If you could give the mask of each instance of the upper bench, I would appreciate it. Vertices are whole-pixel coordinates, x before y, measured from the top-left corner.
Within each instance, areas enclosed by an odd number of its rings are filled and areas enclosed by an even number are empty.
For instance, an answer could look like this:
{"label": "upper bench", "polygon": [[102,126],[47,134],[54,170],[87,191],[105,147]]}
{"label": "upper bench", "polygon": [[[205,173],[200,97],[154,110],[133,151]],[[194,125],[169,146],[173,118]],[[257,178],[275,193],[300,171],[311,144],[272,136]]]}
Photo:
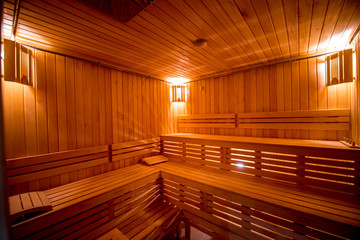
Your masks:
{"label": "upper bench", "polygon": [[[259,234],[255,236],[253,231],[277,238],[282,238],[282,234],[299,239],[309,239],[305,236],[310,236],[321,239],[338,239],[343,237],[352,239],[360,234],[360,219],[359,172],[360,150],[349,148],[339,142],[327,141],[276,139],[195,134],[172,134],[162,136],[163,155],[167,156],[171,161],[154,167],[161,171],[164,182],[163,191],[166,199],[182,207],[191,218],[197,217],[199,222],[209,221],[223,227],[227,231],[242,236],[248,235],[249,239],[263,239]],[[218,218],[224,218],[228,221],[224,224]],[[259,229],[258,224],[267,230]],[[223,235],[219,229],[218,234]]]}
{"label": "upper bench", "polygon": [[230,170],[232,174],[238,174],[254,176],[285,182],[292,183],[314,188],[318,190],[334,191],[354,195],[359,195],[360,191],[360,150],[348,147],[339,142],[335,141],[301,140],[228,136],[179,133],[178,134],[162,135],[163,153],[170,158],[220,169]]}

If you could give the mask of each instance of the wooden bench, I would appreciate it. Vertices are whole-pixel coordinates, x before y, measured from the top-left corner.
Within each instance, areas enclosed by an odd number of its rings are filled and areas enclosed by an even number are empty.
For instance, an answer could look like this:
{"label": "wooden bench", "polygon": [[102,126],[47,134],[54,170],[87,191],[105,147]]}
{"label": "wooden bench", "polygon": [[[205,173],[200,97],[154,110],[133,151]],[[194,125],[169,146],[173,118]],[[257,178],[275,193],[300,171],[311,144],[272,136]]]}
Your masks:
{"label": "wooden bench", "polygon": [[177,120],[178,124],[178,127],[183,128],[205,128],[203,127],[210,128],[235,128],[236,120],[236,115],[234,114],[207,114],[205,115],[194,115],[182,116],[178,116]]}
{"label": "wooden bench", "polygon": [[[79,149],[46,154],[10,159],[6,161],[7,168],[8,182],[11,194],[17,194],[30,191],[44,190],[65,184],[60,179],[66,174],[68,180],[64,182],[66,183],[86,178],[86,169],[102,165],[108,163],[108,146],[106,145],[101,146]],[[70,179],[70,174],[75,173],[78,171],[84,171],[81,177],[76,176]]]}
{"label": "wooden bench", "polygon": [[159,171],[143,166],[137,164],[132,166],[113,171],[45,191],[45,193],[53,207],[51,211],[44,213],[25,221],[15,224],[11,226],[12,239],[26,238],[35,239],[45,238],[54,239],[72,239],[76,238],[85,239],[93,238],[115,227],[119,221],[126,219],[129,213],[139,211],[150,203],[160,198],[160,175]]}
{"label": "wooden bench", "polygon": [[[12,227],[12,234],[15,239],[26,237],[35,239],[42,238],[62,238],[66,236],[70,238],[101,228],[100,234],[114,227],[112,220],[131,208],[138,209],[137,205],[141,206],[154,200],[159,194],[159,172],[136,164],[143,157],[160,153],[160,138],[152,138],[128,142],[87,148],[6,160],[7,166],[8,181],[11,189],[11,195],[36,190],[45,190],[44,195],[49,199],[52,206],[52,210],[29,219],[16,223]],[[45,210],[42,206],[35,205],[31,211],[35,208]],[[21,215],[21,213],[14,213],[12,220]],[[11,202],[17,203],[15,196],[10,198]],[[25,193],[19,196],[25,196],[29,194]],[[31,210],[26,209],[26,213]],[[50,184],[54,180],[58,180]]]}
{"label": "wooden bench", "polygon": [[7,166],[8,184],[10,188],[10,195],[33,191],[46,190],[100,174],[128,166],[138,163],[143,156],[149,156],[160,152],[160,138],[151,138],[127,142],[119,143],[73,150],[10,159],[6,161]]}
{"label": "wooden bench", "polygon": [[162,136],[163,146],[163,153],[170,161],[152,167],[160,170],[165,185],[162,190],[164,199],[182,208],[185,216],[189,218],[190,223],[216,238],[231,238],[264,239],[263,235],[275,238],[284,238],[307,239],[311,237],[323,239],[332,239],[353,238],[360,235],[359,163],[360,159],[360,151],[344,147],[339,142],[250,138],[189,134],[174,134]]}
{"label": "wooden bench", "polygon": [[160,137],[157,138],[153,138],[134,141],[114,144],[110,145],[111,157],[111,161],[115,163],[120,161],[120,166],[130,166],[129,159],[136,158],[134,162],[138,163],[142,162],[139,159],[146,155],[159,154],[161,149],[160,142]]}
{"label": "wooden bench", "polygon": [[263,129],[290,129],[313,130],[340,130],[349,131],[350,113],[350,109],[338,109],[334,110],[325,110],[307,111],[275,112],[264,112],[242,113],[237,113],[237,128]]}

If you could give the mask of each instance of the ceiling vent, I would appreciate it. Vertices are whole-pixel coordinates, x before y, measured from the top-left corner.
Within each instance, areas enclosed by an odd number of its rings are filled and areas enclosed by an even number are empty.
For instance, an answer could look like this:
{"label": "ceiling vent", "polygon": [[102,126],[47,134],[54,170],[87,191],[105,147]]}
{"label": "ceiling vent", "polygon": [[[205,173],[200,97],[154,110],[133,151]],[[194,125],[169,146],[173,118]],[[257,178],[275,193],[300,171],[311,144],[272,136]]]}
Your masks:
{"label": "ceiling vent", "polygon": [[110,16],[123,23],[126,23],[141,12],[152,3],[156,0],[77,0],[97,10],[98,11]]}

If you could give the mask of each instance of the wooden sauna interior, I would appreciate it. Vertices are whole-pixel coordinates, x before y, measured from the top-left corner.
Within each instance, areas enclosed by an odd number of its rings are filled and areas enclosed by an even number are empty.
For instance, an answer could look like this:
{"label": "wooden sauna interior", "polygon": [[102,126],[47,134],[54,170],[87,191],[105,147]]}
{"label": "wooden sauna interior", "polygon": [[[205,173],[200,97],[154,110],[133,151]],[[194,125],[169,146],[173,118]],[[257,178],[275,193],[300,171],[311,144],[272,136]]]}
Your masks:
{"label": "wooden sauna interior", "polygon": [[3,0],[1,4],[1,146],[1,239],[333,239],[360,239],[360,12],[360,0],[60,0]]}

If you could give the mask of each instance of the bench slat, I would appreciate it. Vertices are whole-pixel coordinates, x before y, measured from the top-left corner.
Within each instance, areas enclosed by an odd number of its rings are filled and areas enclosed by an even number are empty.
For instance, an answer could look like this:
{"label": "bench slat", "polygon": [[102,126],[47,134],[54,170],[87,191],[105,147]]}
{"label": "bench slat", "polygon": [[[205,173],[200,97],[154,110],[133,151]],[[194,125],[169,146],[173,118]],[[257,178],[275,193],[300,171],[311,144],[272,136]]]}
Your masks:
{"label": "bench slat", "polygon": [[[329,226],[324,223],[331,224],[335,223],[333,231],[339,234],[351,235],[347,231],[353,232],[352,234],[357,233],[355,229],[360,227],[360,218],[359,201],[355,207],[350,204],[349,206],[337,205],[333,203],[331,198],[326,199],[321,194],[312,199],[308,193],[303,196],[298,190],[297,194],[289,193],[287,188],[279,187],[273,187],[268,190],[266,184],[261,185],[256,185],[256,182],[250,182],[248,186],[237,178],[233,178],[223,175],[218,175],[194,168],[191,172],[191,167],[184,167],[178,164],[169,162],[160,164],[156,166],[162,173],[163,178],[168,179],[173,182],[177,182],[208,193],[212,195],[216,195],[231,201],[238,202],[245,206],[252,207],[256,209],[290,219],[296,220],[298,223],[314,227]],[[191,202],[183,198],[182,200],[191,204]],[[320,198],[325,199],[320,201]],[[166,188],[170,191],[173,190]],[[350,226],[356,226],[355,228]]]}

